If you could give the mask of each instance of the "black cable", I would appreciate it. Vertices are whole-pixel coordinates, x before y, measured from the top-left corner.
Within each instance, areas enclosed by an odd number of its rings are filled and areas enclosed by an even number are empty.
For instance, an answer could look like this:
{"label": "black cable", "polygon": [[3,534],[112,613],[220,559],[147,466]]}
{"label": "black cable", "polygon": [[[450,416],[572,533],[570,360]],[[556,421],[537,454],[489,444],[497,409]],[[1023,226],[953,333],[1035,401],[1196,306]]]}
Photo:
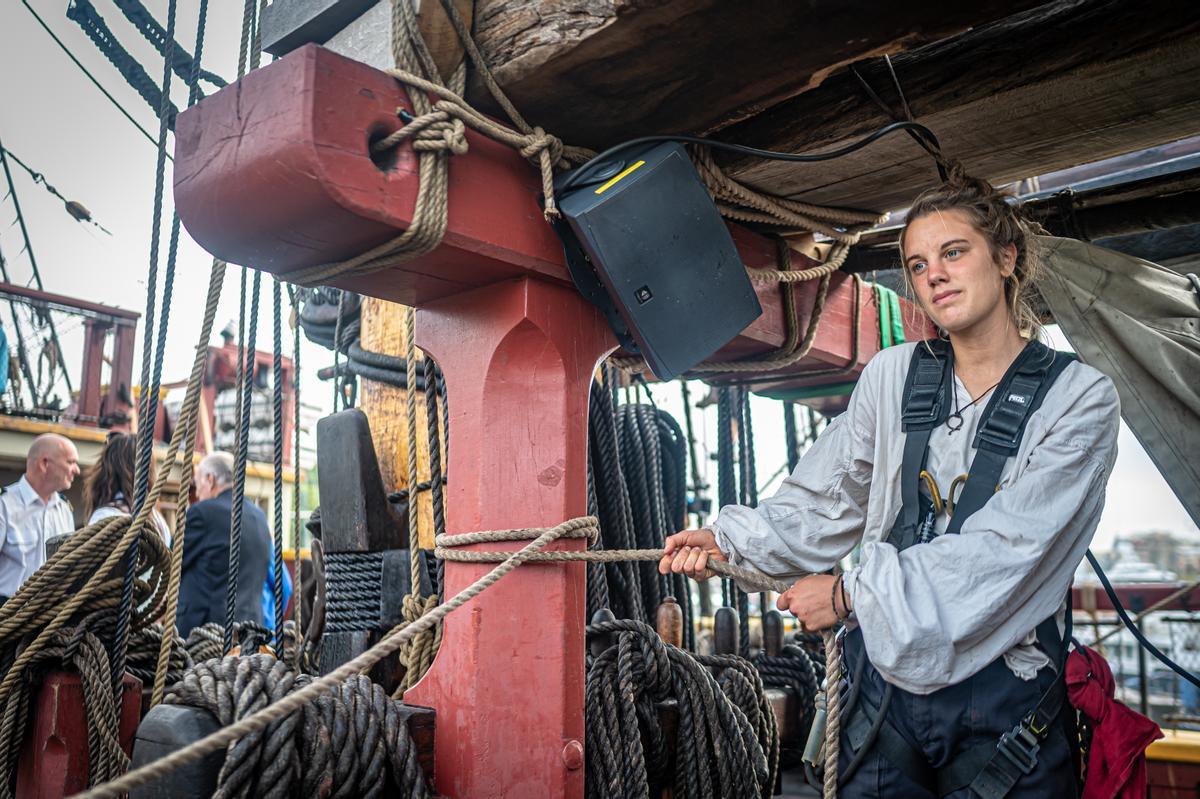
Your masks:
{"label": "black cable", "polygon": [[[0,152],[0,160],[9,188],[9,192],[17,217],[17,222],[21,231],[36,287],[40,290],[44,288],[37,262],[11,173],[7,161]],[[51,341],[59,354],[63,352],[55,325],[51,316],[46,312],[43,325],[49,327]],[[62,372],[69,393],[73,391],[72,382],[68,371],[63,367]],[[38,404],[35,390],[31,385],[31,393],[34,398],[34,405]],[[47,397],[54,381],[52,376],[51,383],[46,392]]]}
{"label": "black cable", "polygon": [[[27,10],[31,13],[39,24],[60,48],[85,75],[92,83],[121,113],[125,118],[129,120],[148,141],[157,146],[156,140],[108,90],[104,88],[94,76],[48,26],[38,13],[32,7],[27,0],[20,0]],[[173,160],[172,156],[168,155],[168,160]]]}
{"label": "black cable", "polygon": [[845,786],[861,766],[870,752],[886,719],[886,715],[891,703],[894,691],[894,685],[887,683],[875,718],[861,746],[839,776],[838,781],[839,788]]}
{"label": "black cable", "polygon": [[556,190],[561,193],[565,193],[582,181],[591,170],[616,153],[626,149],[646,144],[671,141],[703,145],[719,150],[723,150],[765,159],[791,162],[810,163],[832,160],[850,154],[871,144],[877,140],[896,131],[918,131],[934,145],[940,147],[937,138],[930,129],[920,123],[909,121],[898,121],[885,126],[857,141],[832,151],[814,154],[785,153],[693,136],[679,135],[659,135],[639,137],[614,145],[590,159],[574,171]]}
{"label": "black cable", "polygon": [[1195,686],[1200,687],[1200,678],[1184,669],[1163,653],[1147,639],[1137,627],[1136,623],[1130,618],[1102,568],[1095,557],[1089,549],[1086,553],[1086,557],[1099,578],[1104,589],[1114,609],[1122,622],[1144,648],[1162,663]]}

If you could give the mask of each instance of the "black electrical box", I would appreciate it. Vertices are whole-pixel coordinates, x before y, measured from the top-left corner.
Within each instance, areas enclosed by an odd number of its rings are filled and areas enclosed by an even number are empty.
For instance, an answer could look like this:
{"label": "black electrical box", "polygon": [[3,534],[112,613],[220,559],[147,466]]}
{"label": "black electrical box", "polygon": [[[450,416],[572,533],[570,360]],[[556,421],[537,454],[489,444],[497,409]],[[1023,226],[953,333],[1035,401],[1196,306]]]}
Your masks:
{"label": "black electrical box", "polygon": [[571,276],[585,297],[602,309],[622,346],[644,356],[655,375],[662,380],[672,379],[712,355],[761,314],[761,307],[730,234],[682,145],[665,143],[621,153],[561,175],[555,183],[564,189],[557,199],[563,218],[555,226],[564,243]]}

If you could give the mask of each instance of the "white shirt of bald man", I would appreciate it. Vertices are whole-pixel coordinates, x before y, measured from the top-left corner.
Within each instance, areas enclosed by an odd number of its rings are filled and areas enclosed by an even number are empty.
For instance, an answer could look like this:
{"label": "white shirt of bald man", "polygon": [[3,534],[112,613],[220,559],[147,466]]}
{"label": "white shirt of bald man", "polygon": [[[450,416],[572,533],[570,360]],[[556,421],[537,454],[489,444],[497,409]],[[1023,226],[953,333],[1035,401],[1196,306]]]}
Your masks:
{"label": "white shirt of bald man", "polygon": [[[76,449],[68,439],[48,434],[35,439],[29,454],[26,473],[16,482],[6,487],[0,498],[0,530],[4,533],[0,548],[0,597],[11,598],[21,586],[46,561],[46,542],[49,537],[76,530],[71,505],[58,493],[68,489],[79,472]],[[35,485],[50,495],[44,500]]]}

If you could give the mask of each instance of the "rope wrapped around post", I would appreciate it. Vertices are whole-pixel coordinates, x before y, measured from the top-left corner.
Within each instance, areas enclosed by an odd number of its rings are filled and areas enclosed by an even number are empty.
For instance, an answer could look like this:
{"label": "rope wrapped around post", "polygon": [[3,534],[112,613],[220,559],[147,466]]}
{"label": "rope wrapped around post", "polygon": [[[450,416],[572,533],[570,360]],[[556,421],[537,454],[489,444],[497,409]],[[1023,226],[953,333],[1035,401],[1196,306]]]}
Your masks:
{"label": "rope wrapped around post", "polygon": [[[262,730],[336,689],[343,682],[397,651],[403,644],[442,621],[445,617],[490,587],[512,570],[531,560],[555,561],[600,559],[619,557],[656,560],[663,556],[663,550],[644,550],[573,552],[541,552],[545,546],[563,537],[594,539],[598,534],[598,521],[593,517],[578,517],[551,528],[490,531],[443,537],[439,544],[442,557],[469,562],[503,561],[462,591],[411,623],[390,633],[369,649],[336,669],[236,722],[158,760],[136,769],[113,781],[95,787],[80,795],[89,799],[115,799],[135,788],[227,746],[245,736]],[[787,583],[751,570],[724,563],[713,563],[714,569],[762,590],[786,591]],[[513,553],[455,552],[454,547],[473,543],[530,539],[530,543]]]}

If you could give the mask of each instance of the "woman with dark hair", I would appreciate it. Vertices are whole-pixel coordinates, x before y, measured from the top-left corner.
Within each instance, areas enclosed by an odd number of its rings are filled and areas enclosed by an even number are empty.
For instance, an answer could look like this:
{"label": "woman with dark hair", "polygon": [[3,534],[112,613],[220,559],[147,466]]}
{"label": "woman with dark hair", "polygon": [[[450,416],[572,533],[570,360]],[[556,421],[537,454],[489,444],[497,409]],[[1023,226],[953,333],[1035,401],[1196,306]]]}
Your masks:
{"label": "woman with dark hair", "polygon": [[[787,580],[802,576],[777,602],[807,630],[820,631],[845,621],[841,669],[852,684],[840,721],[839,796],[924,797],[1074,797],[1072,712],[1065,712],[1063,668],[1069,637],[1068,589],[1100,520],[1106,485],[1115,457],[1120,405],[1112,382],[1100,372],[1038,342],[1039,320],[1030,302],[1040,265],[1033,228],[1012,198],[955,168],[946,183],[919,196],[910,210],[899,243],[910,293],[939,331],[938,338],[882,350],[865,366],[845,413],[832,420],[775,495],[755,507],[725,506],[710,527],[670,536],[659,570],[706,578],[709,559],[728,560]],[[857,564],[839,576],[829,572],[858,546]]]}
{"label": "woman with dark hair", "polygon": [[[112,516],[131,514],[135,492],[134,473],[136,437],[128,433],[113,431],[108,434],[100,455],[88,471],[84,484],[85,508],[89,525]],[[150,519],[166,544],[170,545],[171,537],[169,528],[159,509],[153,508]],[[150,472],[154,472],[153,461]]]}

